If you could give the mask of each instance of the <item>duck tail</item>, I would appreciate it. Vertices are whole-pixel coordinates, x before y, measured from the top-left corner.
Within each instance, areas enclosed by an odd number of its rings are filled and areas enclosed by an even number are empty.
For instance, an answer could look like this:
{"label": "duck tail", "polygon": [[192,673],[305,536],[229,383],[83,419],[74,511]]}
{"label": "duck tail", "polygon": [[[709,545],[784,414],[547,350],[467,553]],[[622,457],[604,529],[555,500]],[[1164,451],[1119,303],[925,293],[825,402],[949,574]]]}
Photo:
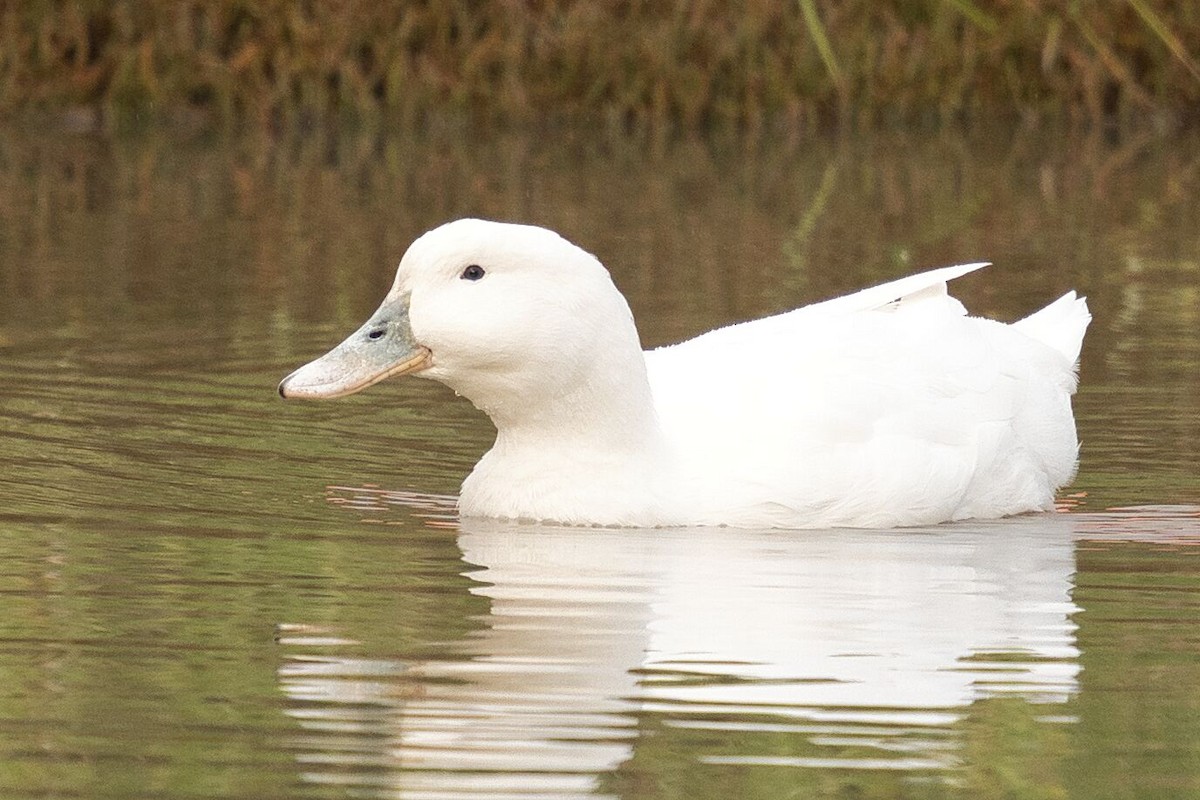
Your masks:
{"label": "duck tail", "polygon": [[1070,291],[1049,305],[1014,323],[1014,327],[1034,339],[1042,342],[1063,354],[1072,365],[1078,362],[1085,332],[1092,318],[1086,302],[1086,298],[1078,297],[1075,291]]}

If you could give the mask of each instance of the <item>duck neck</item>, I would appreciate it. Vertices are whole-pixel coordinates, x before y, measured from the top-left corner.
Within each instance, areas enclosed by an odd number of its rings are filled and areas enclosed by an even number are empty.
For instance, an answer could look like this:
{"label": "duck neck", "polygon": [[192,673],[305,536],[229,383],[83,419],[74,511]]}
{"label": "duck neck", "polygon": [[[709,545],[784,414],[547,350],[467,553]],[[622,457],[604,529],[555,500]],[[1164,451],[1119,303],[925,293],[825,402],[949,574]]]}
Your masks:
{"label": "duck neck", "polygon": [[573,460],[599,455],[615,459],[653,456],[661,450],[662,437],[647,376],[644,355],[639,350],[631,356],[619,359],[605,359],[616,363],[593,364],[591,369],[567,376],[560,375],[551,390],[515,394],[506,402],[483,408],[497,428],[496,450],[503,452],[535,450],[543,461],[558,453]]}
{"label": "duck neck", "polygon": [[662,505],[662,488],[669,472],[667,450],[655,411],[643,354],[638,349],[624,364],[610,364],[576,376],[555,376],[552,388],[521,393],[509,402],[483,407],[498,428],[496,442],[464,482],[459,505],[464,516],[487,516],[555,521],[569,524],[656,525],[667,522]]}

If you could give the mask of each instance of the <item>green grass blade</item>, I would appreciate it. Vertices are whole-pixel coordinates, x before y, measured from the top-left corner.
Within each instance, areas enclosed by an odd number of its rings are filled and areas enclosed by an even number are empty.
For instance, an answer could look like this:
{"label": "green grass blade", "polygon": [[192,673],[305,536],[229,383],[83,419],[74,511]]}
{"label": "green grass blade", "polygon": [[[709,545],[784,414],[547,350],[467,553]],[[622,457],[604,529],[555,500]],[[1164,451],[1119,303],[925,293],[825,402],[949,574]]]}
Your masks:
{"label": "green grass blade", "polygon": [[1200,82],[1200,70],[1189,56],[1182,43],[1155,12],[1142,0],[1128,0],[1129,3],[1147,26],[1196,79]]}
{"label": "green grass blade", "polygon": [[948,4],[954,7],[973,24],[978,28],[986,33],[993,34],[998,30],[998,24],[996,20],[967,0],[943,0]]}
{"label": "green grass blade", "polygon": [[844,85],[844,76],[838,63],[830,42],[815,6],[815,0],[799,0],[800,5],[805,25],[817,48],[820,56],[833,81],[840,91]]}

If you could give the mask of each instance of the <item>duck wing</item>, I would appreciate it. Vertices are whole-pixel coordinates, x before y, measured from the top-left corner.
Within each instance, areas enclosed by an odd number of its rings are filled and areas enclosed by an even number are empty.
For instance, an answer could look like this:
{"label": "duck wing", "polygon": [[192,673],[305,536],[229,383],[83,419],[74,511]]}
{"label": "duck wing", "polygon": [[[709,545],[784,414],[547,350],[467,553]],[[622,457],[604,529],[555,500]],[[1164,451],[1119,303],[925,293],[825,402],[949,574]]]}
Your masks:
{"label": "duck wing", "polygon": [[[988,261],[944,267],[909,276],[843,296],[806,306],[798,311],[809,311],[842,312],[898,309],[903,306],[925,301],[948,298],[947,282],[990,265]],[[959,303],[956,307],[966,313]]]}
{"label": "duck wing", "polygon": [[964,307],[946,293],[946,281],[985,266],[971,264],[934,270],[772,317],[727,327],[645,355],[661,427],[680,458],[696,507],[729,521],[732,506],[751,510],[740,524],[810,527],[816,525],[891,526],[976,516],[996,516],[1047,507],[1056,487],[1069,478],[1077,455],[1067,376],[1074,371],[1061,352],[1012,325],[967,316]]}

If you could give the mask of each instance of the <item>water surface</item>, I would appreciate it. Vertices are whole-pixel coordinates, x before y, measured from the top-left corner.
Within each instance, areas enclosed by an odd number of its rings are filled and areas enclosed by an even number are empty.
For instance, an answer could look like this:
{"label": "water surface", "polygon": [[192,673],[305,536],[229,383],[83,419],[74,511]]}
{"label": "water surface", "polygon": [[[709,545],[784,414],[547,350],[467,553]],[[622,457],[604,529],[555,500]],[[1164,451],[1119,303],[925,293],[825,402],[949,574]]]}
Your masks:
{"label": "water surface", "polygon": [[[0,794],[6,797],[691,797],[1182,797],[1200,793],[1200,477],[1200,227],[1200,141],[920,136],[733,147],[685,142],[657,150],[569,135],[207,142],[7,136],[0,138],[0,669]],[[956,292],[973,311],[1012,320],[1072,287],[1088,295],[1095,319],[1084,350],[1077,410],[1083,447],[1080,475],[1054,515],[892,532],[598,531],[457,522],[451,497],[492,434],[484,417],[448,391],[419,380],[389,382],[335,404],[282,403],[273,393],[278,377],[337,342],[376,306],[409,239],[441,221],[470,213],[555,227],[602,257],[629,298],[649,346],[935,265],[988,258],[996,266],[956,282]]]}

